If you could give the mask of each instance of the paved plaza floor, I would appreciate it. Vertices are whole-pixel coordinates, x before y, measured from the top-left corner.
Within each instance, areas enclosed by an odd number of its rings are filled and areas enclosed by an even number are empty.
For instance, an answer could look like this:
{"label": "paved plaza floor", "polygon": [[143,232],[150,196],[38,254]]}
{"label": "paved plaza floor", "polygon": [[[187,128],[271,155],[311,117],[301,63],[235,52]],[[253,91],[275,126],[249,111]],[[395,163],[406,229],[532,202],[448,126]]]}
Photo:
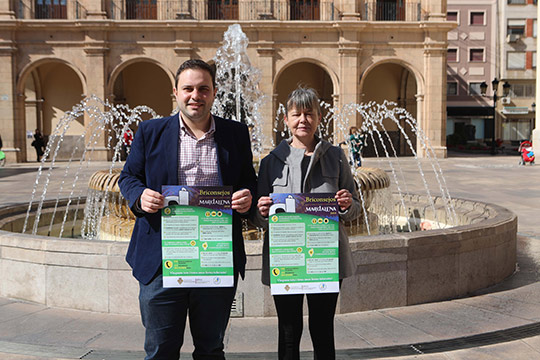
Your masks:
{"label": "paved plaza floor", "polygon": [[[337,359],[540,359],[540,166],[518,166],[519,156],[454,156],[438,160],[451,196],[497,204],[513,211],[518,215],[518,261],[516,273],[504,282],[488,289],[484,289],[469,297],[419,305],[375,310],[335,316]],[[144,332],[138,316],[118,315],[52,308],[14,299],[0,298],[0,359],[142,359]],[[226,359],[277,359],[277,322],[275,318],[233,318],[226,335]],[[0,206],[29,201],[38,169],[36,164],[11,164],[0,169]],[[436,180],[429,170],[431,163],[421,159],[421,167],[425,173],[425,182],[420,175],[419,166],[413,158],[400,158],[398,167],[408,181],[409,192],[421,192],[427,183],[430,189],[439,189]],[[301,346],[303,359],[313,359],[313,354],[306,323]],[[49,189],[62,188],[64,194],[72,192],[71,185],[65,186],[61,176],[51,175]],[[397,165],[385,160],[366,159],[364,165],[389,170]],[[181,358],[190,358],[191,344],[189,330],[186,330],[185,343]],[[106,163],[94,163],[82,171],[89,173],[107,167]],[[58,163],[55,170],[61,170],[66,164]]]}

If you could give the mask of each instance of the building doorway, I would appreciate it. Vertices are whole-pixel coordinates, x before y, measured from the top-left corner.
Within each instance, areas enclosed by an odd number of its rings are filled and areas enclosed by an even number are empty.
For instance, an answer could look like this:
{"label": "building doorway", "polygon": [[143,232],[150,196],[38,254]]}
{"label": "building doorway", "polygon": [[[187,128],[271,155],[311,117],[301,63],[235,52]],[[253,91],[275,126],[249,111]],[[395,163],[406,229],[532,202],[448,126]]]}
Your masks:
{"label": "building doorway", "polygon": [[[35,129],[39,129],[47,143],[50,136],[58,126],[64,126],[63,118],[68,111],[72,110],[74,106],[80,103],[84,96],[83,86],[80,78],[72,68],[62,62],[51,62],[40,65],[30,72],[24,81],[24,124],[22,131],[24,135],[20,139],[24,144],[17,145],[24,149],[22,161],[36,161],[36,150],[31,146]],[[63,136],[62,145],[58,150],[56,160],[68,160],[74,156],[80,155],[84,149],[79,143],[85,128],[84,116],[65,124],[66,128]]]}
{"label": "building doorway", "polygon": [[[367,103],[371,101],[381,104],[386,100],[395,103],[397,107],[403,108],[416,119],[417,117],[417,102],[416,98],[417,90],[417,84],[413,73],[403,66],[395,63],[384,63],[374,67],[366,74],[363,82],[361,94],[363,94],[362,102]],[[363,156],[383,156],[387,152],[392,156],[404,156],[413,155],[413,151],[417,149],[416,138],[416,134],[404,118],[400,118],[397,123],[389,119],[385,119],[380,129],[385,131],[388,135],[381,143],[380,139],[368,137],[368,145],[364,150]],[[385,84],[385,86],[380,86],[380,84]],[[408,144],[412,143],[412,147]]]}
{"label": "building doorway", "polygon": [[[281,103],[284,107],[289,94],[300,85],[314,88],[319,95],[320,99],[331,106],[334,106],[333,102],[334,86],[331,78],[324,68],[318,65],[310,62],[299,62],[291,65],[281,72],[276,81],[274,93],[275,101],[274,108],[276,112]],[[274,139],[276,146],[284,138],[288,138],[288,133],[284,126],[283,121],[277,119],[274,124]],[[321,126],[322,131],[321,135],[326,139],[332,142],[333,138],[335,124],[332,122],[323,122]],[[323,119],[326,115],[326,111],[323,107]]]}

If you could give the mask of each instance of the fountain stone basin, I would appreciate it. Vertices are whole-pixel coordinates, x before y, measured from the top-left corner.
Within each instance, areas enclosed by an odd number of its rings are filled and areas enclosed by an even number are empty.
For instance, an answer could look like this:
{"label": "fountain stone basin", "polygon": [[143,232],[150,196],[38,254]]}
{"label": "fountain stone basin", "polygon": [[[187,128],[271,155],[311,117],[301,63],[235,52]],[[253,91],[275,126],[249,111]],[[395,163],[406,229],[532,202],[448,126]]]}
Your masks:
{"label": "fountain stone basin", "polygon": [[[458,225],[451,228],[370,236],[351,236],[350,243],[357,266],[356,275],[343,281],[337,312],[343,313],[424,303],[465,296],[473,291],[498,283],[513,273],[516,265],[517,216],[510,211],[497,205],[458,199],[452,199],[458,218]],[[58,238],[20,233],[28,204],[0,207],[0,296],[35,302],[49,306],[121,314],[138,314],[138,285],[124,259],[128,242]],[[275,310],[269,289],[260,283],[262,242],[258,240],[246,241],[247,267],[245,279],[239,283],[237,295],[237,308],[242,309],[244,316],[275,316]],[[428,204],[428,199],[419,194],[404,200],[409,204]],[[45,202],[44,214],[54,206],[55,202]],[[435,204],[442,208],[442,199],[435,198]]]}

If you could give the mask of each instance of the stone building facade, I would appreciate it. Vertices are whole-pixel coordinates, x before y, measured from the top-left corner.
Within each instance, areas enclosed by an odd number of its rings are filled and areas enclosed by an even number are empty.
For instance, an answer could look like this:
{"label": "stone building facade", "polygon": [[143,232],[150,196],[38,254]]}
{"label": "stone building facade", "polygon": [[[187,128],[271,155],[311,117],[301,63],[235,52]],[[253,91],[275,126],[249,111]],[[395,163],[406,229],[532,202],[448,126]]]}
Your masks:
{"label": "stone building facade", "polygon": [[[32,134],[37,127],[46,135],[52,131],[63,115],[86,96],[93,94],[102,99],[133,106],[146,104],[165,116],[176,106],[172,94],[175,72],[181,63],[190,58],[212,60],[229,25],[238,22],[250,40],[248,51],[251,63],[262,71],[260,89],[268,98],[261,110],[265,120],[263,132],[269,137],[273,136],[272,125],[277,106],[299,82],[315,87],[323,99],[338,106],[349,103],[390,100],[407,109],[418,121],[438,156],[446,157],[446,67],[447,33],[457,25],[446,21],[446,0],[310,0],[306,1],[286,0],[267,1],[219,0],[9,0],[0,2],[0,133],[9,162],[33,161]],[[90,120],[85,118],[68,130],[63,139],[68,142],[82,135]],[[398,154],[411,154],[398,135]],[[396,125],[388,124],[387,131],[396,131]],[[104,149],[101,159],[111,158]],[[360,125],[361,118],[351,120]]]}

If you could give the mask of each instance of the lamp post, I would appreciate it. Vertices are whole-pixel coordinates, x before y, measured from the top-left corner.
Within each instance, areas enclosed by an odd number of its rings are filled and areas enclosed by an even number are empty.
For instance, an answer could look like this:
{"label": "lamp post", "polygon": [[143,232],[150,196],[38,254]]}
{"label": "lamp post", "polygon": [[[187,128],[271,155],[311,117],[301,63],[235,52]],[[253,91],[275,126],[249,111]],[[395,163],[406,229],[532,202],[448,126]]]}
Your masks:
{"label": "lamp post", "polygon": [[[491,150],[491,154],[494,155],[496,154],[496,145],[495,138],[496,128],[495,130],[496,122],[496,106],[498,98],[497,94],[498,86],[500,81],[496,78],[494,78],[491,83],[492,83],[493,93],[493,103],[492,107],[493,121],[492,127]],[[503,96],[508,96],[511,86],[506,80],[503,85]],[[480,84],[481,95],[486,96],[488,86],[485,81]]]}

